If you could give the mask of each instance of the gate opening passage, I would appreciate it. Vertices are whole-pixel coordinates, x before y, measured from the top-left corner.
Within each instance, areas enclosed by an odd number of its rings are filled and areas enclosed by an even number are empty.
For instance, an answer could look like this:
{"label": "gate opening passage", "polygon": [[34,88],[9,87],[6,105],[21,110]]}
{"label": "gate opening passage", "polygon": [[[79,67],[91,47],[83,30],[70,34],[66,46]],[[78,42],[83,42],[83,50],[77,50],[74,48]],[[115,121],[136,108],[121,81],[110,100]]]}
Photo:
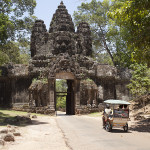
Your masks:
{"label": "gate opening passage", "polygon": [[74,115],[75,113],[75,109],[74,94],[73,88],[74,80],[66,80],[56,79],[55,90],[55,110],[58,111],[58,110],[61,111],[65,111],[67,115]]}

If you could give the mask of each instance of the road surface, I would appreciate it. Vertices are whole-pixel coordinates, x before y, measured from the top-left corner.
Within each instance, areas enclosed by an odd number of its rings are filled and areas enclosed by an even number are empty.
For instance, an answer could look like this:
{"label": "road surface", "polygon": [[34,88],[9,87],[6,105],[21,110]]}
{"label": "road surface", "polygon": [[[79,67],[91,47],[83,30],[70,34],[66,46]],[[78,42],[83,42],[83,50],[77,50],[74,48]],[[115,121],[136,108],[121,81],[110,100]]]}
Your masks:
{"label": "road surface", "polygon": [[[58,117],[43,116],[39,116],[32,120],[32,124],[22,127],[18,127],[17,132],[21,132],[21,136],[15,137],[15,142],[5,143],[5,146],[0,146],[0,150],[150,150],[150,132],[141,132],[129,131],[129,133],[124,133],[122,129],[114,129],[112,133],[106,132],[102,127],[102,122],[100,117],[90,117],[86,115],[80,116],[75,115],[73,116],[69,116],[59,113]],[[0,130],[4,127],[0,126]]]}
{"label": "road surface", "polygon": [[68,116],[63,114],[59,112],[57,117],[56,120],[58,126],[61,130],[66,144],[69,149],[72,150],[150,150],[150,133],[143,133],[132,131],[130,131],[127,133],[124,132],[123,129],[113,129],[113,132],[106,132],[102,127],[102,122],[100,118],[91,117],[85,116]]}

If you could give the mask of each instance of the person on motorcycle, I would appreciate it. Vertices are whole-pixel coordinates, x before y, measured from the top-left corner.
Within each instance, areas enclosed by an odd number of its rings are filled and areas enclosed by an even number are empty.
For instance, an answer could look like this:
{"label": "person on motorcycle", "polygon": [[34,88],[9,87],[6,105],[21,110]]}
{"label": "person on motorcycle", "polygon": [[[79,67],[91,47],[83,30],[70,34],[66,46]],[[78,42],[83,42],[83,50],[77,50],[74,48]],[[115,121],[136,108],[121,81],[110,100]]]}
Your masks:
{"label": "person on motorcycle", "polygon": [[112,110],[110,108],[109,104],[106,104],[106,107],[104,111],[103,118],[103,128],[105,125],[106,121],[111,114],[112,114]]}
{"label": "person on motorcycle", "polygon": [[112,113],[112,109],[111,111],[109,104],[106,104],[106,109],[105,107],[104,113],[108,116]]}

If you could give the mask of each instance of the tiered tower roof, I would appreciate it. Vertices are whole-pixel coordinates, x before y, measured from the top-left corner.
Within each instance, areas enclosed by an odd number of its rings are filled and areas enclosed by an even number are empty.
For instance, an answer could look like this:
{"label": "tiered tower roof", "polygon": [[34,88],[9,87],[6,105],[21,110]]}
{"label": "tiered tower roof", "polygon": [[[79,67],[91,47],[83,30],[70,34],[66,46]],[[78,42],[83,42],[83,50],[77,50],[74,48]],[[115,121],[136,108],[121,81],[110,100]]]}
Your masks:
{"label": "tiered tower roof", "polygon": [[60,4],[58,7],[58,8],[53,16],[50,26],[49,32],[52,33],[50,32],[64,31],[75,32],[74,24],[73,24],[71,16],[68,12],[68,10],[67,10],[65,5],[64,4],[62,0]]}

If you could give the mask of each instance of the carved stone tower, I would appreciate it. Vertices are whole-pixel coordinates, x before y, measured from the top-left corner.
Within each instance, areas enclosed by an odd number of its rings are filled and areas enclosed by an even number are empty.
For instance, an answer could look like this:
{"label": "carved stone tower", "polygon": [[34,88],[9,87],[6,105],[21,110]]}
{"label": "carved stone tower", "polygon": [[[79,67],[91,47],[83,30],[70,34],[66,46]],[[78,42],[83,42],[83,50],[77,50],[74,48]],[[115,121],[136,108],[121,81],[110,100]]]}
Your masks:
{"label": "carved stone tower", "polygon": [[[105,65],[101,65],[96,62],[91,58],[92,54],[92,43],[90,27],[87,22],[81,22],[78,26],[76,31],[71,17],[67,10],[65,5],[61,2],[53,16],[52,20],[50,24],[49,33],[47,31],[43,20],[37,20],[34,25],[31,37],[31,55],[32,59],[29,65],[29,74],[33,76],[44,76],[48,78],[48,91],[49,99],[47,103],[51,111],[54,111],[56,106],[55,79],[66,79],[69,87],[68,91],[72,92],[71,96],[68,93],[67,98],[72,100],[66,106],[69,114],[73,114],[81,109],[81,105],[94,105],[96,104],[108,97],[104,93],[109,93],[109,98],[116,98],[115,83],[116,68],[111,66]],[[85,86],[83,81],[90,78],[93,82],[90,86]],[[80,83],[82,80],[82,86]],[[98,94],[98,88],[100,92]],[[69,109],[70,106],[73,109]],[[108,69],[110,71],[105,71]],[[82,89],[85,88],[85,90]]]}
{"label": "carved stone tower", "polygon": [[31,55],[32,57],[36,55],[51,54],[56,55],[62,53],[67,53],[71,56],[77,54],[81,54],[85,56],[91,56],[92,52],[92,46],[91,33],[89,25],[85,22],[81,22],[78,27],[76,33],[75,30],[74,25],[71,17],[67,10],[65,5],[61,2],[53,16],[52,20],[50,24],[49,33],[47,31],[43,20],[37,20],[34,25],[33,28],[31,39]]}

